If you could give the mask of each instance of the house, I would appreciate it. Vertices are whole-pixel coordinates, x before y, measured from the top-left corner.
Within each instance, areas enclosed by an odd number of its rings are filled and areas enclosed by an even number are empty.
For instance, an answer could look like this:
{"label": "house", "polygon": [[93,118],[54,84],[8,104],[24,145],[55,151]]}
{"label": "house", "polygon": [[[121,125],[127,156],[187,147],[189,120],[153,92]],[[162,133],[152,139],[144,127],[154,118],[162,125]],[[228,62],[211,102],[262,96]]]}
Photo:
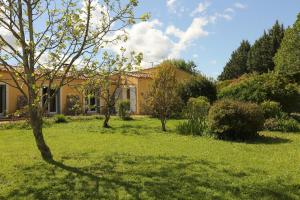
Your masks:
{"label": "house", "polygon": [[[127,98],[130,102],[131,112],[134,114],[145,114],[145,96],[148,92],[151,86],[155,74],[157,73],[158,67],[152,67],[154,68],[145,69],[134,72],[130,72],[125,75],[126,83],[117,89],[118,98],[123,100]],[[104,105],[104,101],[100,97],[100,101],[96,96],[86,96],[77,88],[86,80],[82,79],[76,79],[63,86],[48,103],[46,110],[48,114],[57,114],[61,113],[66,114],[68,99],[71,96],[77,96],[81,105],[85,113],[96,113],[101,111],[101,107]],[[19,90],[12,86],[14,83],[8,72],[2,68],[0,68],[0,117],[15,113],[18,109],[20,100],[23,95]],[[180,69],[176,69],[176,76],[178,81],[180,82],[188,80],[192,75]],[[47,97],[47,93],[48,89],[46,85],[40,89],[41,99],[41,104]],[[50,90],[50,94],[53,94],[54,90]],[[21,81],[19,85],[23,85]]]}

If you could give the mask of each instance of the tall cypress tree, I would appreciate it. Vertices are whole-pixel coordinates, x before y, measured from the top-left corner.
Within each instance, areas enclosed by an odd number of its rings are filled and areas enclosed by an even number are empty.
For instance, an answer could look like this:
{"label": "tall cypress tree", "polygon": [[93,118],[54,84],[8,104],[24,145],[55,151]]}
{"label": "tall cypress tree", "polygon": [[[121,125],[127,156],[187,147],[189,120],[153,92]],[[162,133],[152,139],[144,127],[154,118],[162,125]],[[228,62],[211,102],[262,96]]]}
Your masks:
{"label": "tall cypress tree", "polygon": [[294,75],[297,81],[300,82],[300,13],[299,13],[296,21],[293,27],[287,29],[280,48],[279,49],[274,59],[276,64],[276,66],[275,70],[281,72],[283,72],[287,74]]}
{"label": "tall cypress tree", "polygon": [[264,73],[274,70],[275,65],[273,59],[276,53],[280,46],[282,40],[284,36],[284,30],[285,32],[283,25],[280,25],[278,21],[274,24],[274,25],[268,32],[264,32],[263,36],[256,40],[254,44],[249,52],[247,64],[248,68],[247,68],[249,72],[253,72]]}
{"label": "tall cypress tree", "polygon": [[224,68],[223,72],[222,73],[218,78],[220,80],[226,80],[230,79],[237,78],[242,75],[246,73],[247,73],[247,65],[248,53],[251,47],[249,41],[245,40],[243,40],[238,48],[238,49],[233,52],[229,61]]}

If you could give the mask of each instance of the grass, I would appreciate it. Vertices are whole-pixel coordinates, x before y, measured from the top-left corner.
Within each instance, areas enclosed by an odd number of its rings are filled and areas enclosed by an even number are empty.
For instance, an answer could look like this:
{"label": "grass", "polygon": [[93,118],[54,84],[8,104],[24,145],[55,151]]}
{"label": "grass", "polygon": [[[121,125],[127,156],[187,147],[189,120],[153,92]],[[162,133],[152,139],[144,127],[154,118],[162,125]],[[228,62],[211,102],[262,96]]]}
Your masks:
{"label": "grass", "polygon": [[300,134],[277,133],[265,132],[261,133],[262,137],[258,140],[250,143],[241,143],[220,141],[205,137],[182,136],[175,133],[175,127],[180,121],[174,120],[168,123],[169,130],[166,134],[160,131],[160,124],[158,120],[147,118],[137,118],[131,121],[123,121],[113,118],[111,124],[113,128],[109,129],[101,129],[101,119],[94,118],[90,120],[69,122],[65,124],[51,124],[44,129],[46,139],[57,161],[51,164],[42,161],[35,146],[31,130],[16,127],[9,129],[0,129],[0,199],[94,199],[300,199]]}

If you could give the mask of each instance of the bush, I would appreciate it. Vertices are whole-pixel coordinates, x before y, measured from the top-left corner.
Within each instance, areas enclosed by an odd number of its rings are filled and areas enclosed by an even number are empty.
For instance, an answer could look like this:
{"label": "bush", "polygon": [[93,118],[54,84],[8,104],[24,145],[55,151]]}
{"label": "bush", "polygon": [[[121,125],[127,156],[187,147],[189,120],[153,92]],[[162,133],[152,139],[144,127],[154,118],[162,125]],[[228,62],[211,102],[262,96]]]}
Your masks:
{"label": "bush", "polygon": [[82,111],[80,100],[80,97],[77,95],[69,95],[67,96],[66,105],[66,109],[65,113],[68,115],[79,115]]}
{"label": "bush", "polygon": [[254,74],[246,78],[243,78],[224,87],[219,91],[218,96],[220,99],[224,98],[228,98],[236,100],[245,101],[249,101],[257,103],[261,103],[268,100],[273,101],[279,102],[283,110],[287,112],[296,112],[300,110],[300,94],[299,85],[293,82],[290,78],[282,74],[270,73],[258,75]]}
{"label": "bush", "polygon": [[20,118],[24,117],[28,117],[29,115],[28,101],[26,97],[23,95],[19,95],[17,98],[16,112],[13,115],[13,117]]}
{"label": "bush", "polygon": [[257,136],[257,132],[262,129],[264,121],[263,111],[257,104],[237,101],[225,99],[226,100],[221,100],[217,102],[213,105],[209,111],[208,120],[210,132],[218,138],[220,139],[241,140],[251,139]]}
{"label": "bush", "polygon": [[261,104],[262,111],[263,109],[265,119],[274,118],[278,118],[282,116],[282,112],[281,107],[279,103],[274,101],[266,101]]}
{"label": "bush", "polygon": [[68,122],[66,116],[62,114],[57,114],[59,115],[55,115],[54,118],[55,123],[67,123]]}
{"label": "bush", "polygon": [[131,119],[130,114],[130,101],[128,100],[122,100],[118,102],[117,105],[118,116],[122,119],[124,120],[128,120]]}
{"label": "bush", "polygon": [[300,131],[300,127],[299,123],[295,120],[290,118],[284,118],[280,119],[276,118],[269,118],[271,119],[267,119],[264,124],[264,129],[266,130],[273,131],[290,132],[296,132]]}
{"label": "bush", "polygon": [[209,100],[205,97],[199,97],[197,98],[190,98],[187,104],[187,107],[185,111],[185,116],[187,117],[188,121],[181,123],[177,126],[177,131],[181,134],[185,134],[202,135],[207,127],[206,119],[210,105]]}
{"label": "bush", "polygon": [[215,83],[213,81],[206,77],[201,75],[197,75],[191,79],[187,82],[180,84],[178,88],[178,94],[184,103],[186,104],[191,97],[195,98],[200,96],[204,96],[208,98],[210,102],[212,102],[216,100],[217,96],[217,91]]}

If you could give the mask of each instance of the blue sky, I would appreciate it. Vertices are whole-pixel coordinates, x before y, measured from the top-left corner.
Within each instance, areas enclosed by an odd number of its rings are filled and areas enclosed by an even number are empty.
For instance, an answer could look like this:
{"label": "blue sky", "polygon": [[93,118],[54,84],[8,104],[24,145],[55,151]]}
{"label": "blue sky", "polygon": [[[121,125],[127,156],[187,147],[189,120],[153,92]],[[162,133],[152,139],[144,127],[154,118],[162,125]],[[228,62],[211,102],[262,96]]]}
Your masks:
{"label": "blue sky", "polygon": [[195,61],[201,71],[209,76],[216,77],[220,74],[224,66],[228,60],[233,50],[237,48],[242,39],[247,39],[252,43],[263,33],[264,29],[268,29],[274,24],[277,19],[286,26],[292,25],[300,11],[300,0],[246,0],[242,1],[228,0],[151,0],[140,0],[140,5],[137,11],[137,15],[147,12],[151,12],[151,19],[145,23],[140,23],[129,29],[130,37],[135,38],[130,40],[127,48],[142,51],[145,57],[145,61],[144,65],[154,62],[155,64],[165,58],[182,58]]}

